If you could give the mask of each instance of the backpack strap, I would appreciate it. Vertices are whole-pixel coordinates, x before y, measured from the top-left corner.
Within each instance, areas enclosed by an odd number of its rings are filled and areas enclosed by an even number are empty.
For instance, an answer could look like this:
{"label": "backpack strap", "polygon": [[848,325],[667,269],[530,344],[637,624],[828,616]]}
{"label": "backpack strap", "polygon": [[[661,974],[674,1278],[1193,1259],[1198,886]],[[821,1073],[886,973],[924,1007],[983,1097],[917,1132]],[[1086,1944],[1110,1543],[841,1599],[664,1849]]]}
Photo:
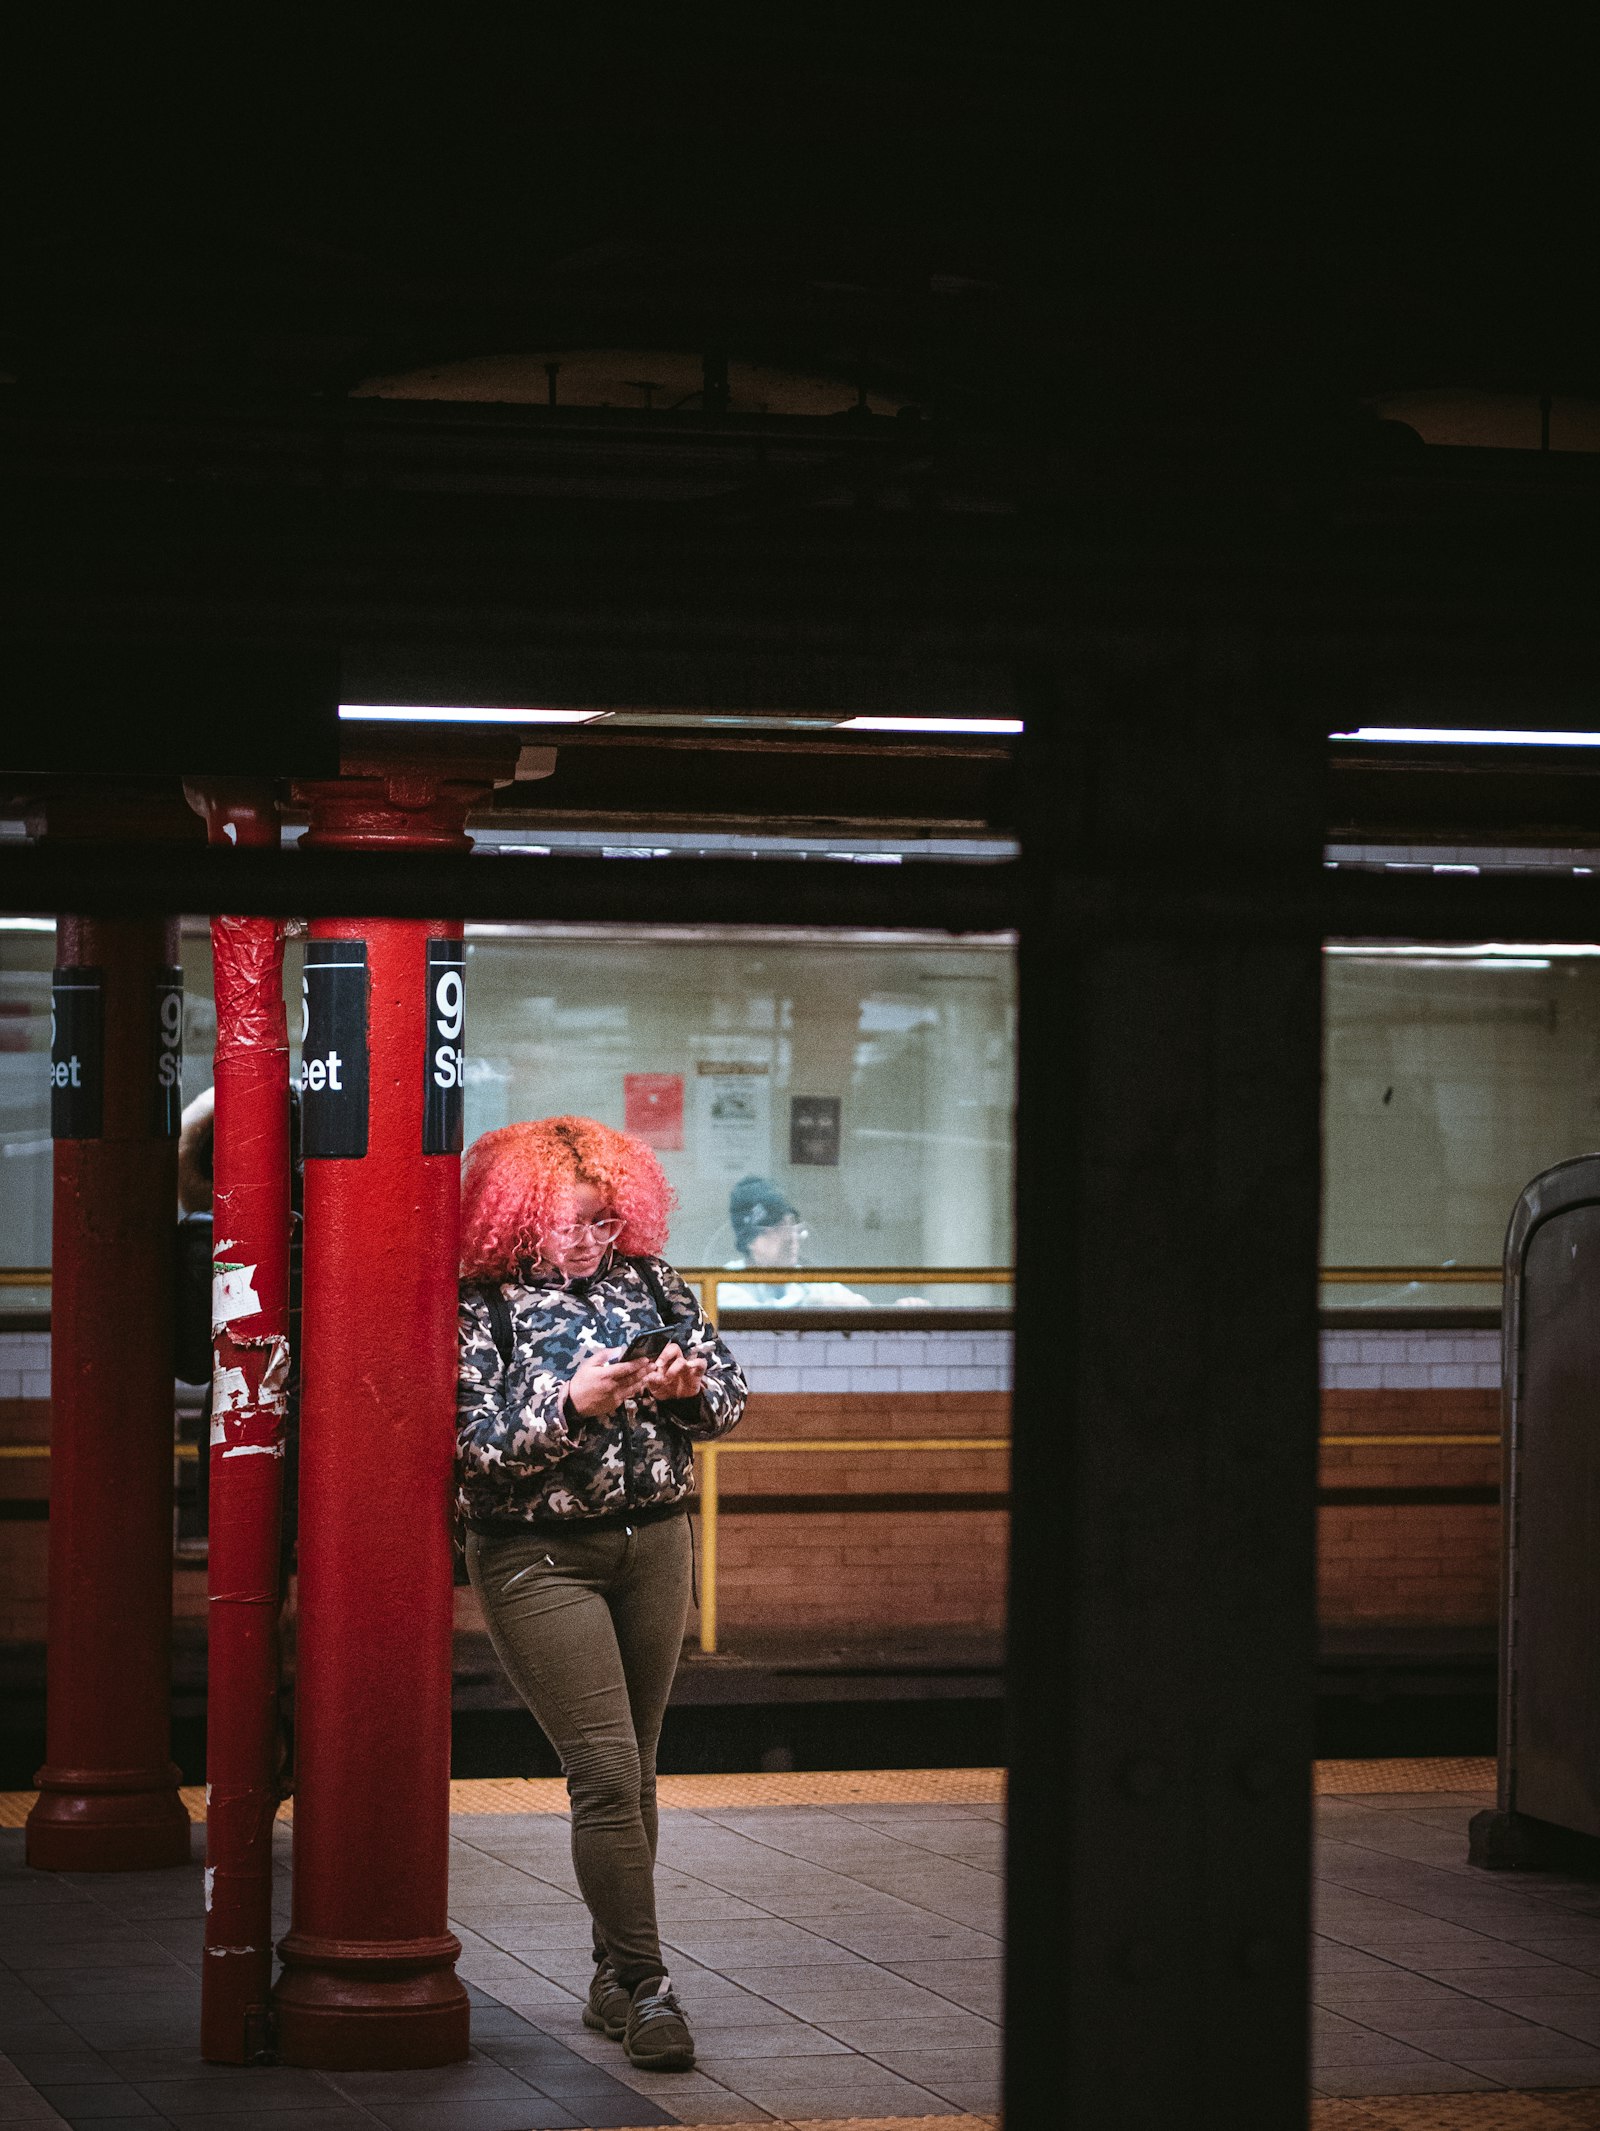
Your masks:
{"label": "backpack strap", "polygon": [[478,1287],[478,1292],[486,1307],[492,1336],[504,1368],[509,1369],[514,1349],[514,1330],[512,1316],[501,1284],[483,1281]]}
{"label": "backpack strap", "polygon": [[665,1326],[675,1321],[672,1306],[669,1302],[653,1263],[648,1258],[636,1257],[629,1260],[648,1286],[655,1304],[661,1324]]}

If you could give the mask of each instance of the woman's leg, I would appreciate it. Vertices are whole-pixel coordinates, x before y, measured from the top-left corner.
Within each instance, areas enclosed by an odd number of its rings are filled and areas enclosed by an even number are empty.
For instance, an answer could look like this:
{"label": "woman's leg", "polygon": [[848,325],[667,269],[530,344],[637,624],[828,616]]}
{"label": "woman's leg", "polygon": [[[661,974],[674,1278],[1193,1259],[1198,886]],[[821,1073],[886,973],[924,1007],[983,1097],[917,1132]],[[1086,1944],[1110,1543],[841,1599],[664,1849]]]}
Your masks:
{"label": "woman's leg", "polygon": [[623,1667],[640,1765],[639,1807],[652,1861],[657,1847],[656,1759],[660,1732],[682,1648],[691,1596],[691,1536],[687,1515],[635,1529],[632,1548],[608,1596]]}
{"label": "woman's leg", "polygon": [[631,1538],[617,1530],[489,1538],[468,1535],[468,1570],[502,1665],[560,1756],[572,1804],[572,1853],[579,1886],[618,1977],[627,1988],[663,1972],[655,1915],[652,1844],[642,1815],[640,1758],[623,1661],[607,1595],[623,1566]]}

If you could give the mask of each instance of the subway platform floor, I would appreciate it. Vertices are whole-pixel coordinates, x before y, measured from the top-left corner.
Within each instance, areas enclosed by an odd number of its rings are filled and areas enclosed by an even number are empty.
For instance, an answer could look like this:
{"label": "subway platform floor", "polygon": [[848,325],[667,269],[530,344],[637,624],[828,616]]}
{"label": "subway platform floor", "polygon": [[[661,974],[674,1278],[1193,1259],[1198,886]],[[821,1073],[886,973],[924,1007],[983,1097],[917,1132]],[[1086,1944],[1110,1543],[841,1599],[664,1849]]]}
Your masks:
{"label": "subway platform floor", "polygon": [[[194,2045],[203,1900],[198,1852],[189,1870],[147,1875],[37,1875],[21,1864],[24,1794],[0,1797],[0,2011],[0,2123],[187,2131],[535,2131],[537,2127],[894,2122],[979,2127],[997,2110],[1002,1785],[994,1770],[664,1778],[659,1890],[672,1973],[696,2026],[701,2064],[690,2075],[642,2074],[579,2021],[588,1929],[571,1873],[560,1785],[512,1780],[454,1785],[451,1911],[475,2008],[471,2061],[433,2073],[335,2075],[203,2066]],[[1465,1864],[1465,1822],[1488,1799],[1489,1763],[1323,1763],[1319,1770],[1313,2123],[1322,2131],[1507,2131],[1521,2125],[1600,2125],[1600,1885],[1552,1874],[1488,1876]],[[278,1829],[280,1889],[286,1920],[290,1828]]]}

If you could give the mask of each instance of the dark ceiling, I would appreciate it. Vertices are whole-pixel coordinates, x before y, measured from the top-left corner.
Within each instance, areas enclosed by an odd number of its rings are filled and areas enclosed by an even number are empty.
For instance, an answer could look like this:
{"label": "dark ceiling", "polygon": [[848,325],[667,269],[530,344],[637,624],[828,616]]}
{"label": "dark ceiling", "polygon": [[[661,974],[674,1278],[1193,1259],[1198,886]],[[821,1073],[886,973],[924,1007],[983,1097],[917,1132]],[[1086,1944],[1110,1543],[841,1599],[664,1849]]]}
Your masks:
{"label": "dark ceiling", "polygon": [[[493,652],[516,699],[569,659],[577,701],[744,702],[755,657],[787,661],[786,702],[810,701],[800,664],[848,666],[852,701],[946,661],[1055,665],[1041,701],[1075,702],[1068,638],[1115,640],[1119,660],[1209,641],[1217,667],[1268,641],[1319,718],[1318,687],[1346,714],[1427,680],[1587,707],[1600,460],[1426,451],[1364,410],[1368,396],[1433,385],[1600,398],[1600,286],[1591,269],[1596,159],[1582,68],[1556,49],[1399,48],[1396,30],[1336,49],[1230,31],[1209,11],[1159,37],[1031,11],[910,9],[436,12],[424,22],[264,17],[248,52],[174,41],[145,18],[93,37],[74,19],[10,69],[13,103],[0,144],[0,435],[28,535],[0,593],[0,631],[52,661],[79,638],[291,643],[327,656],[394,644],[415,673]],[[837,376],[911,404],[915,417],[745,426],[682,414],[418,406],[347,398],[363,378],[475,355],[575,347],[675,349]],[[904,794],[911,815],[1003,821],[1005,792]],[[588,813],[622,757],[570,749],[574,808]]]}
{"label": "dark ceiling", "polygon": [[1157,36],[982,9],[463,12],[408,31],[399,13],[301,34],[286,20],[237,54],[125,31],[120,46],[78,37],[19,70],[0,288],[0,362],[29,387],[75,391],[112,384],[238,395],[342,393],[363,376],[451,356],[552,344],[716,348],[885,383],[942,418],[1029,428],[1234,418],[1336,423],[1362,393],[1421,383],[1473,383],[1565,392],[1600,389],[1600,336],[1590,252],[1596,197],[1576,74],[1557,54],[1419,47],[1274,45],[1197,20]]}

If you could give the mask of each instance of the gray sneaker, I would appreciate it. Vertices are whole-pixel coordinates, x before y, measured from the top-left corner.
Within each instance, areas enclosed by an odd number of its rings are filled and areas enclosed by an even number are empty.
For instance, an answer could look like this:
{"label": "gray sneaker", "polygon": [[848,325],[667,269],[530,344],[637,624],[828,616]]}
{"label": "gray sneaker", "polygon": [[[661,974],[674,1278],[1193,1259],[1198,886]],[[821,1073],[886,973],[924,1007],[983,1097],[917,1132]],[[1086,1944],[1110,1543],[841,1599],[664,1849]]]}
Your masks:
{"label": "gray sneaker", "polygon": [[583,2025],[614,2040],[621,2040],[624,2036],[632,2003],[631,1994],[615,1974],[608,1957],[602,1957],[596,1967],[582,2015]]}
{"label": "gray sneaker", "polygon": [[687,2020],[666,1975],[638,1984],[632,1996],[623,2039],[625,2052],[631,2063],[640,2068],[663,2071],[692,2069],[695,2061],[694,2043]]}

